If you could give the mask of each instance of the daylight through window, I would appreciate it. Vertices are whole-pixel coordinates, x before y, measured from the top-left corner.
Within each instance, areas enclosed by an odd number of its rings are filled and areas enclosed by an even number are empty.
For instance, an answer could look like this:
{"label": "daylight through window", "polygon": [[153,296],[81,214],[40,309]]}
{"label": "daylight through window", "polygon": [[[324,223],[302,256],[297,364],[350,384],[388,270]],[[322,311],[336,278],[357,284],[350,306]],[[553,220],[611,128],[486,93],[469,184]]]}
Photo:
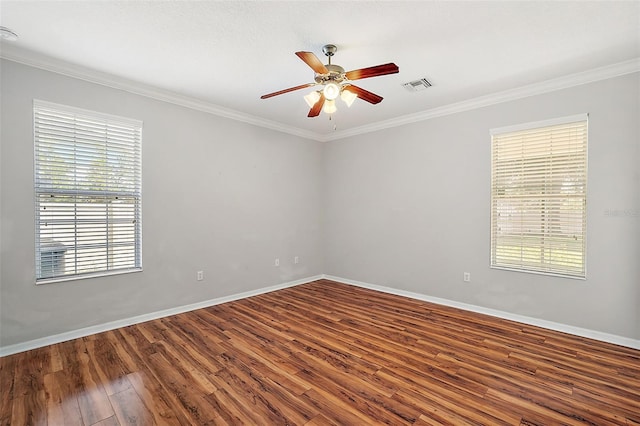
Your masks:
{"label": "daylight through window", "polygon": [[491,267],[582,278],[586,277],[586,197],[587,175],[587,114],[543,122],[492,130],[491,203]]}
{"label": "daylight through window", "polygon": [[34,101],[35,177],[35,225],[36,281],[40,283],[48,281],[139,270],[142,266],[141,259],[141,144],[142,122],[40,101]]}

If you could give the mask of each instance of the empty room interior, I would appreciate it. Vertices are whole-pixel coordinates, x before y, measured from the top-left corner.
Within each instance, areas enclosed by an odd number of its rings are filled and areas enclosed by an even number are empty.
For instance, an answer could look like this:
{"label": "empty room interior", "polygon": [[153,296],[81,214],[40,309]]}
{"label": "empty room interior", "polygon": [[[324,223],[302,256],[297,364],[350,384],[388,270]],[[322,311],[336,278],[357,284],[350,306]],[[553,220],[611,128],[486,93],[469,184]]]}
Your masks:
{"label": "empty room interior", "polygon": [[640,1],[58,1],[0,1],[0,425],[502,425],[640,425]]}

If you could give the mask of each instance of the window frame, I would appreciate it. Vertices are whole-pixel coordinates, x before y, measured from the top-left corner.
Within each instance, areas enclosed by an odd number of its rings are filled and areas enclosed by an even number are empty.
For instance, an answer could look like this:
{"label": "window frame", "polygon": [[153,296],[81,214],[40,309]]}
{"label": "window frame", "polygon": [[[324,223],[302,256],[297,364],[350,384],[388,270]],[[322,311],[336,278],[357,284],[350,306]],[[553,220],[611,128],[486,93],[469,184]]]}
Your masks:
{"label": "window frame", "polygon": [[[142,121],[40,100],[33,99],[34,178],[34,210],[35,252],[34,260],[36,285],[122,274],[142,271]],[[92,150],[88,155],[95,161],[99,161],[104,157],[105,164],[113,153],[114,147],[123,141],[115,142],[114,128],[121,128],[133,135],[124,139],[125,153],[121,153],[113,167],[103,165],[84,173],[117,173],[122,160],[130,165],[124,176],[129,179],[126,191],[124,186],[118,188],[105,177],[101,180],[84,179],[84,185],[103,185],[102,189],[83,189],[77,178],[83,165],[76,153],[88,139],[74,136],[80,133],[81,126],[77,123],[87,121],[92,125],[103,125],[104,138],[97,138],[91,142],[97,151],[104,150],[104,154],[97,154]],[[74,229],[65,231],[66,235],[72,235],[73,243],[67,244],[51,241],[64,249],[63,253],[70,249],[74,254],[74,272],[69,274],[52,272],[56,266],[47,265],[56,254],[50,255],[43,260],[43,248],[47,247],[49,237],[40,228],[47,219],[41,219],[42,198],[49,197],[67,197],[72,201],[63,204],[73,205],[73,214],[59,210],[74,217],[65,221]],[[79,271],[77,263],[81,237],[85,235],[80,228],[87,215],[95,214],[93,209],[87,213],[78,213],[83,205],[88,206],[93,204],[99,209],[104,205],[104,218],[94,223],[104,225],[105,235],[93,238],[105,241],[95,246],[105,250],[104,259],[98,260],[106,265],[94,271]],[[64,164],[71,169],[58,176],[45,169],[55,164],[55,160],[42,160],[42,149],[63,151],[73,146],[73,160]],[[56,137],[46,136],[40,130],[47,120],[44,115],[61,119],[59,124],[53,125],[53,130],[59,130],[66,124],[74,135],[72,141],[63,140],[67,133]],[[115,266],[117,254],[132,266]],[[131,237],[131,241],[113,243],[122,233]],[[57,177],[64,182],[58,188],[51,182]],[[42,269],[48,267],[52,270],[51,274],[43,275]],[[122,247],[133,254],[122,254],[117,247]],[[122,231],[117,228],[118,224],[131,228]],[[62,220],[49,219],[50,222],[60,224]],[[123,219],[128,214],[130,219]],[[100,259],[102,255],[95,255]],[[53,180],[48,182],[47,177]]]}
{"label": "window frame", "polygon": [[[589,131],[588,114],[584,113],[552,119],[490,129],[491,143],[490,153],[491,157],[490,172],[491,176],[490,195],[490,268],[495,269],[583,280],[587,279],[587,217],[588,147]],[[582,201],[582,207],[568,211],[581,213],[580,220],[575,222],[582,226],[581,236],[581,271],[572,271],[569,265],[563,271],[558,267],[562,262],[549,260],[553,255],[544,253],[544,247],[540,245],[541,259],[537,266],[526,266],[522,254],[523,248],[530,248],[535,246],[522,244],[522,236],[520,246],[522,258],[519,265],[509,264],[504,261],[498,263],[497,240],[499,233],[497,200],[506,198],[496,198],[497,188],[495,180],[497,173],[495,163],[496,158],[495,138],[516,133],[533,132],[543,133],[557,126],[570,126],[574,123],[583,123],[584,127],[583,164],[579,171],[573,170],[571,177],[580,177],[578,172],[582,172],[582,179],[580,183],[582,187],[579,197],[573,197]],[[562,200],[563,194],[558,191],[541,194],[538,200],[543,200],[543,205],[539,207],[541,228],[539,240],[545,240],[545,235],[552,236],[560,236],[562,231],[551,232],[549,224],[545,223],[549,219],[542,219],[549,210],[544,203],[553,203],[554,195]],[[550,167],[544,169],[546,173],[557,169]],[[523,162],[527,160],[524,155],[518,158]],[[556,215],[560,216],[561,209],[557,207]],[[564,196],[564,199],[573,199],[568,196]],[[528,161],[534,159],[530,154]],[[522,207],[524,202],[520,201]]]}

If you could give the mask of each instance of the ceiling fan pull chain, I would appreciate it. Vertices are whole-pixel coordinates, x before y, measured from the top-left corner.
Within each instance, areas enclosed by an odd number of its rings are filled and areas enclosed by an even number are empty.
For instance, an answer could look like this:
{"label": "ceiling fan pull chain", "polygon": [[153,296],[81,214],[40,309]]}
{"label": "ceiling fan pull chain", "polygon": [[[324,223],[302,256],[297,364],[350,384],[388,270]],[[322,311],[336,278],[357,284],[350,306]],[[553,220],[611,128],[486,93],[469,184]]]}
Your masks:
{"label": "ceiling fan pull chain", "polygon": [[333,115],[331,114],[329,114],[329,121],[333,121],[333,130],[336,131],[337,129],[337,123],[334,122],[336,121],[332,119]]}

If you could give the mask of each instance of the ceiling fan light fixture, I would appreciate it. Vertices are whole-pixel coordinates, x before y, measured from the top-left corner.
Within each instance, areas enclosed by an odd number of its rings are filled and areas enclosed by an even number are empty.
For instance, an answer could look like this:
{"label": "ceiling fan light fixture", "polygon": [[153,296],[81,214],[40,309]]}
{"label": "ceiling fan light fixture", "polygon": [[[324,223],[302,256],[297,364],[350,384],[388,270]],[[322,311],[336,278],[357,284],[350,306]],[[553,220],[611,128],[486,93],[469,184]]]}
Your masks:
{"label": "ceiling fan light fixture", "polygon": [[335,100],[326,100],[324,104],[323,111],[327,114],[332,114],[336,112],[337,110],[335,103]]}
{"label": "ceiling fan light fixture", "polygon": [[343,89],[340,96],[347,106],[348,107],[350,107],[353,103],[357,97],[358,96],[354,93],[346,89]]}
{"label": "ceiling fan light fixture", "polygon": [[314,91],[304,96],[304,98],[306,102],[309,106],[311,108],[317,103],[320,98],[320,94],[318,91]]}
{"label": "ceiling fan light fixture", "polygon": [[329,82],[324,86],[323,93],[326,99],[332,101],[336,99],[340,94],[341,88],[337,83],[333,82]]}

